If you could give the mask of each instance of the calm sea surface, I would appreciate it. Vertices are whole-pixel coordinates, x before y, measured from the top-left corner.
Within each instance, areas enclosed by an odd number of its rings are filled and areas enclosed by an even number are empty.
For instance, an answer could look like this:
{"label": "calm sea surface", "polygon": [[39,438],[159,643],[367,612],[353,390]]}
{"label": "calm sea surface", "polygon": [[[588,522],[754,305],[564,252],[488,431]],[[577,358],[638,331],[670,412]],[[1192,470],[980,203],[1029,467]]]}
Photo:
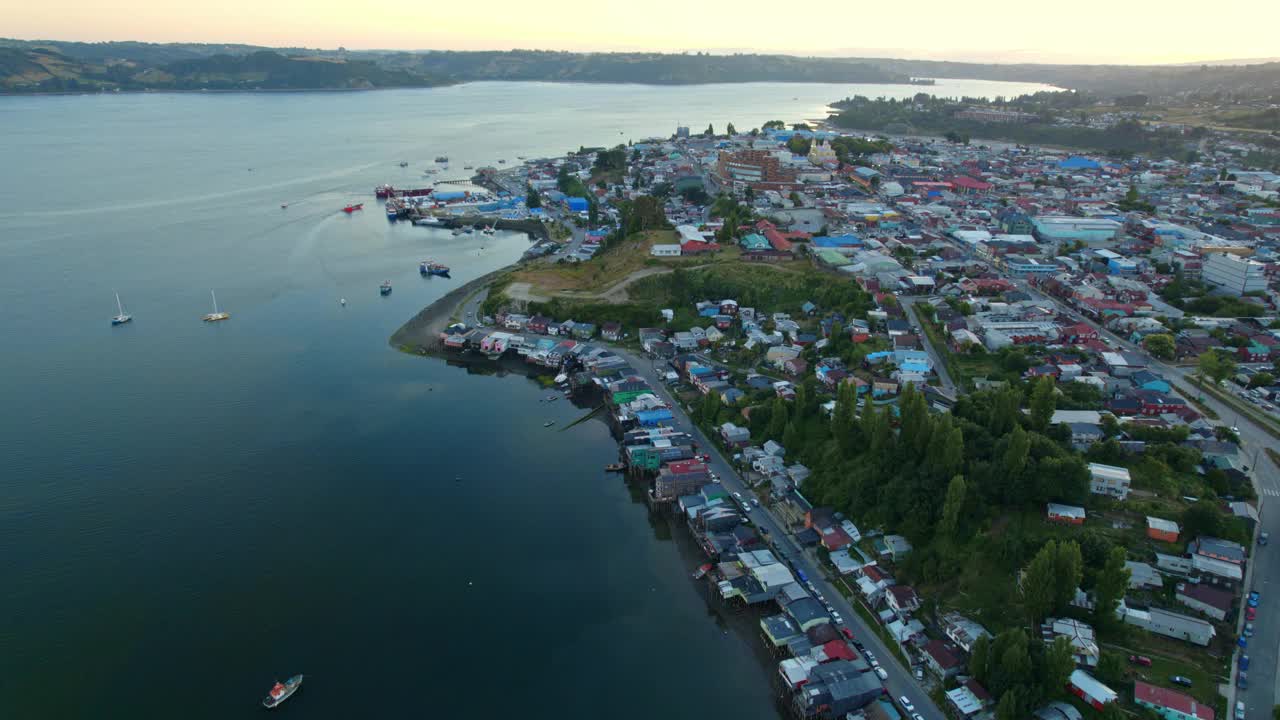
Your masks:
{"label": "calm sea surface", "polygon": [[[386,222],[370,191],[379,182],[412,187],[436,154],[476,166],[671,133],[676,124],[743,128],[821,116],[824,103],[851,94],[908,96],[914,87],[768,84],[672,87],[484,83],[439,89],[350,93],[0,97],[0,600],[0,718],[255,717],[261,697],[274,679],[306,672],[305,688],[280,711],[299,718],[454,717],[774,718],[768,667],[745,619],[721,616],[688,576],[698,557],[602,466],[617,456],[604,424],[592,422],[559,432],[582,412],[568,403],[539,403],[548,394],[528,379],[479,374],[395,352],[385,340],[401,323],[452,286],[516,260],[529,243],[523,234],[478,238]],[[947,95],[1014,95],[1041,86],[950,80],[932,90]],[[453,266],[453,280],[419,278],[415,264],[428,257]],[[212,288],[232,321],[205,326]],[[115,289],[136,321],[112,329]],[[370,208],[349,218],[337,210],[353,200]],[[395,284],[390,297],[377,294],[384,278]]]}

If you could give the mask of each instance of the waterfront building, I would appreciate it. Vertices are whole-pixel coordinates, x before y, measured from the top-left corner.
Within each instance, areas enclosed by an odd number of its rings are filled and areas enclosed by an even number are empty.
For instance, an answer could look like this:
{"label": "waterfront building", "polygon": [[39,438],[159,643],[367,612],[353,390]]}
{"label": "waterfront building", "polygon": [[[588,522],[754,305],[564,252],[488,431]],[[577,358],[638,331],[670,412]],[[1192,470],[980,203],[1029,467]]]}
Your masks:
{"label": "waterfront building", "polygon": [[1215,714],[1213,708],[1200,703],[1189,695],[1171,689],[1159,687],[1136,679],[1134,683],[1134,701],[1138,706],[1152,710],[1166,720],[1214,720]]}

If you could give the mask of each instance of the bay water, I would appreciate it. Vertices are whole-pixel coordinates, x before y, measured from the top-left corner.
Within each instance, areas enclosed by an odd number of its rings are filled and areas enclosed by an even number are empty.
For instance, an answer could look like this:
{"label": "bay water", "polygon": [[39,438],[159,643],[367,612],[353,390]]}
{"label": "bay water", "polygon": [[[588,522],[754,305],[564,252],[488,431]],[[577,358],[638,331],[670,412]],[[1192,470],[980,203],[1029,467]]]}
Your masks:
{"label": "bay water", "polygon": [[[697,553],[604,467],[617,451],[600,421],[562,429],[583,413],[523,377],[477,372],[396,352],[386,339],[402,322],[457,284],[515,261],[530,243],[524,235],[466,236],[387,222],[371,193],[375,183],[417,186],[437,155],[449,155],[453,170],[434,177],[468,176],[463,168],[672,133],[677,124],[749,127],[821,117],[827,102],[852,94],[910,96],[917,87],[762,84],[682,87],[481,83],[446,88],[355,93],[171,94],[0,97],[0,595],[0,718],[232,718],[252,715],[273,680],[306,672],[303,690],[279,710],[297,717],[775,717],[768,662],[748,620],[723,613],[689,577]],[[1014,95],[1043,87],[978,81],[940,81],[930,92],[949,95]],[[453,267],[453,279],[418,277],[417,262],[430,257]],[[232,320],[208,326],[212,289]],[[112,328],[117,290],[135,322]],[[339,212],[349,202],[368,203],[363,213]]]}

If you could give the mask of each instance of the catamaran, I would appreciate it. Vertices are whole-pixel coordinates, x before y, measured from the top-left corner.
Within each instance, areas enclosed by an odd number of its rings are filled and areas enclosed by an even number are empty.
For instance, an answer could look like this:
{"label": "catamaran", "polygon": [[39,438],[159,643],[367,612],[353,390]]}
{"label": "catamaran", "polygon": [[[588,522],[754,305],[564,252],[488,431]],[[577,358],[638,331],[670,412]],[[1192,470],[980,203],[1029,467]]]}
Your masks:
{"label": "catamaran", "polygon": [[211,294],[213,306],[213,312],[203,316],[203,320],[206,322],[213,322],[222,321],[230,319],[230,313],[219,311],[216,301],[216,295],[212,289]]}
{"label": "catamaran", "polygon": [[121,325],[129,322],[132,320],[132,316],[124,312],[118,292],[115,295],[117,302],[118,314],[112,318],[112,326]]}

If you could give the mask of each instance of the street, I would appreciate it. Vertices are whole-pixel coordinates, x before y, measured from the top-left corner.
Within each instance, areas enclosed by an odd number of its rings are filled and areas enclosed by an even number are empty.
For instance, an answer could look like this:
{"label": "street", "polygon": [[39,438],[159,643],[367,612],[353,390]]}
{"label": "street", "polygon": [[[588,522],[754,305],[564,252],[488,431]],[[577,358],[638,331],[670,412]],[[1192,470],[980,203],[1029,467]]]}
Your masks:
{"label": "street", "polygon": [[915,297],[903,296],[898,298],[906,312],[907,320],[913,327],[930,357],[933,367],[946,394],[953,398],[957,396],[956,388],[942,357],[933,345],[928,335],[924,330],[914,311],[914,304],[920,299]]}
{"label": "street", "polygon": [[[750,511],[749,516],[756,526],[766,531],[777,554],[794,569],[803,572],[827,601],[832,605],[866,648],[874,654],[888,675],[888,680],[883,683],[895,702],[905,695],[926,720],[945,720],[945,715],[911,676],[910,670],[901,666],[881,640],[877,632],[868,626],[813,562],[795,543],[784,523],[780,522],[765,505]],[[723,485],[731,494],[737,492],[748,498],[755,496],[720,451],[684,413],[661,378],[659,366],[652,360],[638,356],[627,350],[611,348],[629,362],[663,400],[670,404],[679,429],[692,435],[701,449],[711,457],[710,469],[721,478]]]}

